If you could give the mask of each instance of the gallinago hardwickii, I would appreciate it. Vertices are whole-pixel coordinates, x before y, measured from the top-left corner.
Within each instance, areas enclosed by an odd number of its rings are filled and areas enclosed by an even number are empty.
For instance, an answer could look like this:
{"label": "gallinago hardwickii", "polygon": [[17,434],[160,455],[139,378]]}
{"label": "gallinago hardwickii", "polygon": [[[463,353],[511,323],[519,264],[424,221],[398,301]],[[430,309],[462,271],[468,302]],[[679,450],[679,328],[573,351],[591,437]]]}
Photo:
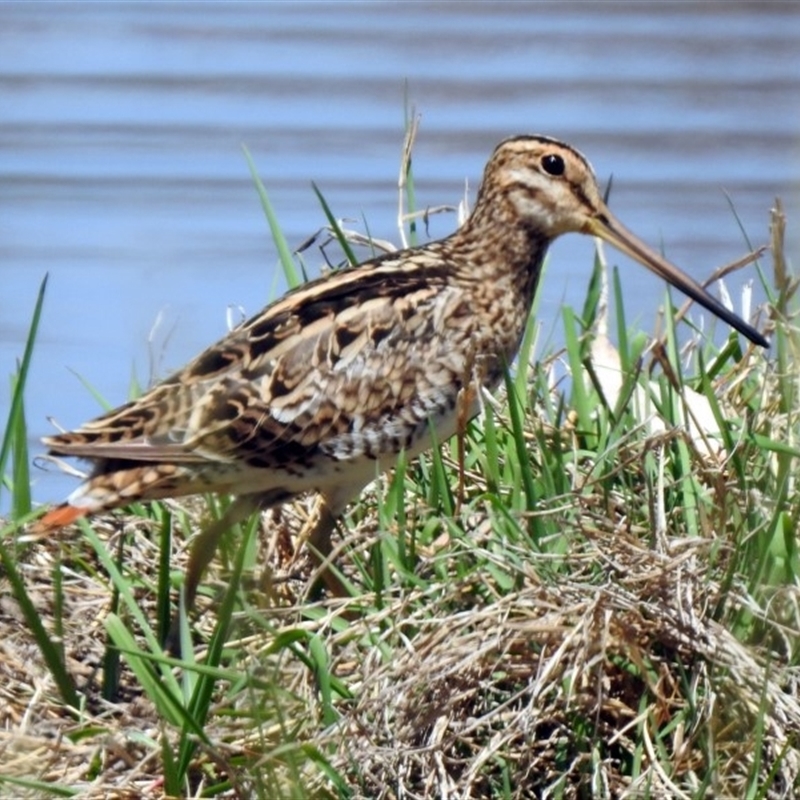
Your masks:
{"label": "gallinago hardwickii", "polygon": [[769,345],[765,337],[718,302],[697,283],[644,244],[618,222],[603,201],[589,162],[569,145],[541,136],[522,136],[502,141],[489,160],[472,215],[460,229],[444,240],[373,259],[306,284],[272,304],[138,399],[76,429],[44,439],[51,453],[87,458],[95,463],[91,476],[38,523],[40,529],[57,528],[87,514],[139,501],[212,491],[230,493],[238,497],[223,518],[206,529],[194,543],[187,575],[186,595],[189,605],[220,536],[239,519],[313,489],[323,497],[324,508],[310,541],[319,555],[329,552],[331,527],[344,508],[378,472],[392,466],[400,450],[412,456],[431,446],[431,424],[440,442],[456,433],[460,421],[478,414],[478,386],[495,387],[518,349],[548,245],[560,234],[578,232],[602,238],[658,274],[760,346]]}

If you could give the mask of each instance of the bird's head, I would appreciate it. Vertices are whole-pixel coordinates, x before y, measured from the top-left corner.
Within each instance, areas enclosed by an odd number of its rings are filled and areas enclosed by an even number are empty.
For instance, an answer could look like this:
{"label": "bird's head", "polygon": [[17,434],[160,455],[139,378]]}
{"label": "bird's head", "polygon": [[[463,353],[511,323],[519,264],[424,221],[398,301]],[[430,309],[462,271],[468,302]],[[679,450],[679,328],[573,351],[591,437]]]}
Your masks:
{"label": "bird's head", "polygon": [[487,165],[478,204],[485,208],[492,205],[503,208],[505,216],[513,215],[513,223],[524,226],[536,237],[546,242],[566,233],[575,232],[595,236],[606,241],[667,281],[729,324],[756,344],[768,346],[768,339],[724,306],[693,279],[661,256],[621,224],[611,212],[602,197],[591,165],[581,153],[558,140],[542,136],[520,136],[505,140],[498,145]]}

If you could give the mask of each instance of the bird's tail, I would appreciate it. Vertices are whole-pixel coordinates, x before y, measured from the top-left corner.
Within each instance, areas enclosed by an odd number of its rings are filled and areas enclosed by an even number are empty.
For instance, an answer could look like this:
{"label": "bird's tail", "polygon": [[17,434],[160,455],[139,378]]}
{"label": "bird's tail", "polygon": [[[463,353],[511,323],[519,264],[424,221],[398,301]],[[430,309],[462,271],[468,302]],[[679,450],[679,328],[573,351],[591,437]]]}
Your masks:
{"label": "bird's tail", "polygon": [[198,493],[208,489],[208,483],[203,480],[196,469],[185,465],[160,464],[105,460],[97,464],[93,474],[73,491],[65,502],[50,510],[30,528],[34,534],[48,533],[63,527],[82,517],[124,506],[142,500],[155,500]]}
{"label": "bird's tail", "polygon": [[88,507],[73,506],[66,502],[52,509],[34,523],[31,529],[34,534],[39,535],[52,532],[74,522],[78,519],[91,513],[92,509]]}

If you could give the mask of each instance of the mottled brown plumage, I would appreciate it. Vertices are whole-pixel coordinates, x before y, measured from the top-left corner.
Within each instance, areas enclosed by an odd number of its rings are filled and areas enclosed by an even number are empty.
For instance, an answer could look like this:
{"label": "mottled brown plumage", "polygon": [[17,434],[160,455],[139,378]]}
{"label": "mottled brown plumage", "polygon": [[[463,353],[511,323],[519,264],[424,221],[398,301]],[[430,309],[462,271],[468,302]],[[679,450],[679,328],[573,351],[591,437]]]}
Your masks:
{"label": "mottled brown plumage", "polygon": [[[615,220],[602,199],[588,161],[570,146],[536,135],[502,141],[488,162],[474,210],[465,224],[448,239],[370,260],[304,285],[275,302],[138,399],[74,430],[44,439],[51,452],[93,460],[93,474],[64,503],[40,520],[40,528],[57,527],[81,515],[144,500],[213,491],[235,494],[238,498],[224,519],[203,531],[193,548],[186,589],[190,603],[221,533],[254,509],[273,506],[309,489],[321,493],[326,505],[311,542],[322,554],[328,551],[331,525],[350,500],[403,450],[412,456],[431,446],[430,425],[440,441],[454,434],[459,421],[477,414],[478,385],[493,389],[516,354],[549,242],[565,232],[579,232],[601,236],[683,290],[759,345],[767,345],[764,337],[717,302],[697,284],[646,247]],[[470,397],[468,408],[456,408],[460,398]]]}

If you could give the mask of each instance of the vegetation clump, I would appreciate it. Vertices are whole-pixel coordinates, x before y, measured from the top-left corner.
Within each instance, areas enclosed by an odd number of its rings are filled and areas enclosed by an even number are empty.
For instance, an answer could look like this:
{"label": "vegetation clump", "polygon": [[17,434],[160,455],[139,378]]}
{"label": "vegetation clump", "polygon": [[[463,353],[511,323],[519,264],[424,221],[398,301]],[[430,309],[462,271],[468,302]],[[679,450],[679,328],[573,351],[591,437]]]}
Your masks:
{"label": "vegetation clump", "polygon": [[[32,512],[22,395],[44,291],[36,307],[28,347],[16,373],[0,463],[12,510],[1,531],[0,620],[0,786],[15,796],[461,798],[617,797],[792,798],[800,785],[800,604],[797,535],[800,494],[796,480],[800,414],[795,292],[798,285],[783,257],[783,214],[778,204],[772,213],[771,277],[760,269],[773,348],[768,356],[731,335],[719,346],[697,334],[681,347],[670,308],[663,335],[652,339],[627,327],[615,270],[609,293],[599,255],[584,309],[563,311],[565,348],[546,353],[533,312],[519,360],[500,393],[462,436],[379,479],[352,509],[340,531],[334,565],[349,597],[322,595],[301,541],[316,510],[313,497],[252,519],[229,537],[202,588],[199,617],[184,621],[181,659],[163,649],[189,538],[203,521],[224,512],[225,497],[160,503],[82,521],[64,538],[32,542],[24,530]],[[615,299],[617,349],[606,336],[609,294]],[[351,246],[331,217],[333,236]]]}

